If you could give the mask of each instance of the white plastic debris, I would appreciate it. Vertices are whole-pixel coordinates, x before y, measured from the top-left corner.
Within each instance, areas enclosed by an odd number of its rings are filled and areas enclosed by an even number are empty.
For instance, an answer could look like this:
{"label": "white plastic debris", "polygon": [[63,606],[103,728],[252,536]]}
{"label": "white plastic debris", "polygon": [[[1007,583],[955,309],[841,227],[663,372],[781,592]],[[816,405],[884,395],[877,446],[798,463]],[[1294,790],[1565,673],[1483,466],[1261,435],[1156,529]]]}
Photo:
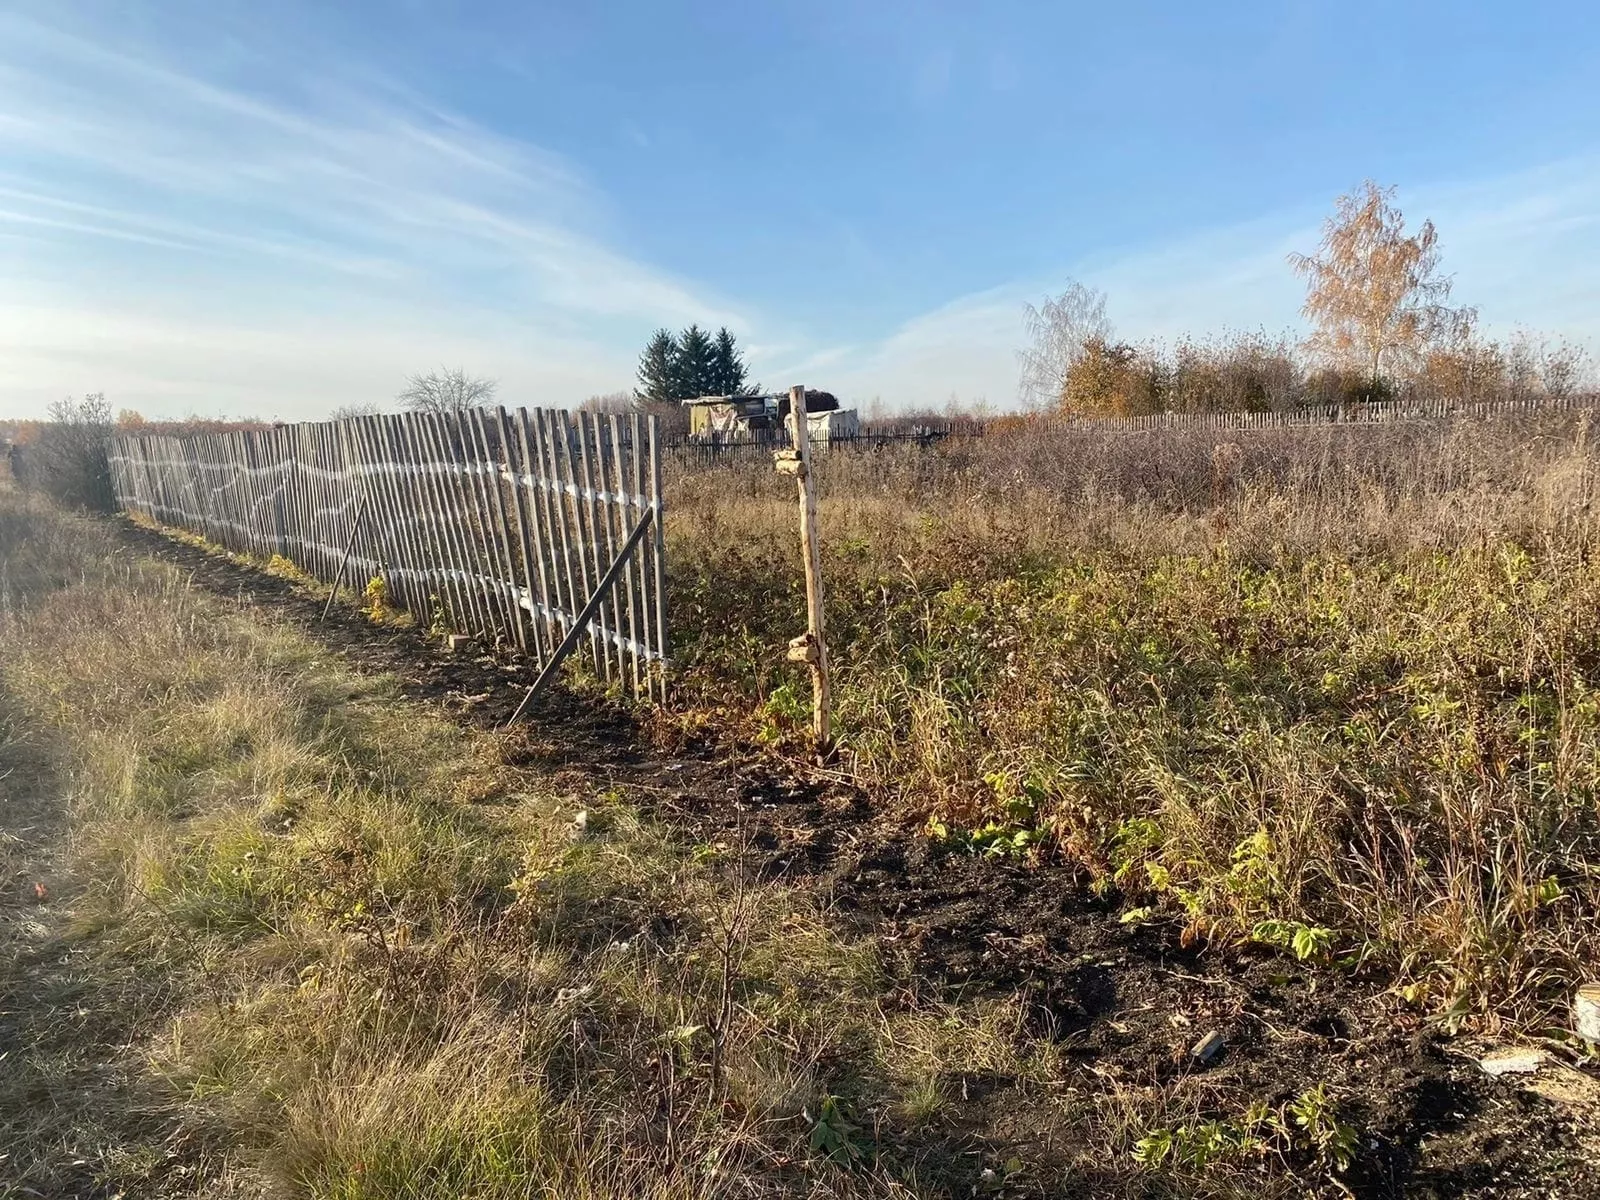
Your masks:
{"label": "white plastic debris", "polygon": [[1516,1048],[1500,1048],[1490,1052],[1479,1060],[1479,1066],[1488,1075],[1497,1077],[1510,1074],[1530,1074],[1538,1071],[1545,1061],[1545,1052],[1538,1049]]}
{"label": "white plastic debris", "polygon": [[1600,1043],[1600,982],[1591,982],[1581,985],[1576,991],[1573,1004],[1575,1030],[1580,1038],[1592,1043]]}

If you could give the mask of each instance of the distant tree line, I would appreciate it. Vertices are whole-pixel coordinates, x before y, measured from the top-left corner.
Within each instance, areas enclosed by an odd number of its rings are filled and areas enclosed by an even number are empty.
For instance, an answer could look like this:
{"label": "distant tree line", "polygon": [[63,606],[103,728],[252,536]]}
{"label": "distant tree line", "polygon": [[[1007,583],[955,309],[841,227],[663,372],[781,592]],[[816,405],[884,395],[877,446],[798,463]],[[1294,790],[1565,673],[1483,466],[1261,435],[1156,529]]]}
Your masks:
{"label": "distant tree line", "polygon": [[1370,182],[1338,200],[1315,255],[1291,255],[1290,264],[1309,284],[1303,312],[1313,328],[1307,339],[1253,332],[1137,344],[1119,340],[1105,314],[1106,296],[1077,282],[1024,315],[1031,343],[1021,351],[1021,391],[1033,409],[1071,414],[1128,416],[1160,412],[1269,411],[1312,405],[1383,402],[1402,397],[1468,402],[1533,397],[1564,398],[1592,384],[1587,357],[1582,348],[1522,332],[1503,342],[1480,335],[1475,308],[1450,306],[1451,280],[1441,274],[1437,232],[1430,221],[1411,234],[1393,200],[1394,190]]}

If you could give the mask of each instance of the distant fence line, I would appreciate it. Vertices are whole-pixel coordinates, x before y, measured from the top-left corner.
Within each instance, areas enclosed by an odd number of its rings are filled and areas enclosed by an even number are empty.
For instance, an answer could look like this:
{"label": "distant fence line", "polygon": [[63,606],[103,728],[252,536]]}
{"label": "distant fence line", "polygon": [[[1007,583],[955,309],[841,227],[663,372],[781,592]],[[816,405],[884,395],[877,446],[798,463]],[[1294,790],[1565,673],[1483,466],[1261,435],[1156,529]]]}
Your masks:
{"label": "distant fence line", "polygon": [[1128,417],[1057,417],[1059,423],[1100,429],[1132,431],[1191,428],[1210,429],[1241,429],[1299,425],[1379,422],[1489,416],[1501,413],[1549,410],[1562,411],[1600,407],[1600,395],[1588,394],[1557,398],[1509,399],[1466,402],[1442,399],[1318,405],[1293,409],[1256,412],[1186,413],[1168,412]]}
{"label": "distant fence line", "polygon": [[[768,456],[791,445],[787,431],[777,429],[705,436],[678,435],[665,439],[663,451],[672,460],[684,466],[710,466],[733,463]],[[951,437],[982,436],[982,422],[969,421],[882,432],[865,431],[847,436],[832,435],[813,438],[812,447],[813,454],[824,454],[833,449],[863,451],[898,445],[930,446]]]}
{"label": "distant fence line", "polygon": [[[1024,431],[1036,420],[1047,428],[1107,432],[1147,432],[1188,429],[1229,430],[1485,417],[1503,413],[1580,410],[1600,407],[1600,394],[1588,393],[1561,398],[1503,399],[1468,402],[1440,399],[1316,405],[1284,410],[1249,412],[1166,412],[1135,416],[1040,415],[932,423],[910,430],[874,431],[870,427],[857,435],[820,440],[813,445],[816,451],[862,452],[900,445],[928,447],[993,434],[999,430]],[[680,434],[664,439],[663,454],[680,466],[696,468],[732,465],[764,457],[788,445],[787,434],[778,429],[703,437]]]}
{"label": "distant fence line", "polygon": [[655,417],[500,408],[441,414],[379,415],[227,433],[114,437],[107,451],[116,499],[125,512],[194,532],[237,553],[283,557],[323,583],[381,578],[391,600],[427,626],[437,622],[490,643],[510,644],[547,664],[608,577],[614,578],[585,631],[595,673],[645,694],[662,695],[668,650],[659,440]]}

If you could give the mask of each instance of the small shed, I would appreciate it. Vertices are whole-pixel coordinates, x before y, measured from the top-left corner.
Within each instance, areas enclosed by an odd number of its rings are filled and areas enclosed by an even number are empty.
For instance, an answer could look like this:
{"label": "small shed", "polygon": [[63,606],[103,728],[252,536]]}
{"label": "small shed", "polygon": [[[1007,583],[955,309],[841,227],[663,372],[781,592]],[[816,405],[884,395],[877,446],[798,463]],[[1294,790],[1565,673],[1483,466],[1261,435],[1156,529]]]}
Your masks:
{"label": "small shed", "polygon": [[809,439],[814,443],[823,443],[854,438],[860,435],[860,425],[857,412],[853,409],[834,409],[820,412],[808,412],[807,417]]}
{"label": "small shed", "polygon": [[689,432],[691,437],[709,439],[716,436],[723,437],[762,433],[780,428],[780,420],[769,396],[733,396],[729,397],[704,397],[684,402],[689,414]]}
{"label": "small shed", "polygon": [[[699,440],[758,439],[769,437],[786,441],[786,425],[789,409],[788,394],[739,396],[710,396],[684,401],[689,415],[689,437]],[[827,392],[807,391],[808,427],[811,438],[818,442],[859,436],[859,421],[855,410],[840,409],[837,397]]]}

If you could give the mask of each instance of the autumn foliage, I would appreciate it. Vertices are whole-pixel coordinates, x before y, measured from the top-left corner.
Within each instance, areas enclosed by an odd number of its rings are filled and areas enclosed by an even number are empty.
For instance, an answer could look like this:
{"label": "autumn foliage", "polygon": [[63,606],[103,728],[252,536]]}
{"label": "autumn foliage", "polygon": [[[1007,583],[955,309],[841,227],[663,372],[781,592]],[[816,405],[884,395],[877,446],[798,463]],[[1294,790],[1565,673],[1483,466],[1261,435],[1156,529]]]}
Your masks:
{"label": "autumn foliage", "polygon": [[1315,253],[1290,255],[1289,265],[1308,283],[1303,313],[1312,328],[1305,338],[1251,330],[1136,344],[1117,339],[1106,316],[1106,296],[1078,283],[1024,313],[1031,342],[1021,353],[1021,391],[1033,410],[1080,416],[1136,416],[1160,412],[1255,412],[1415,398],[1466,403],[1500,400],[1564,399],[1592,385],[1587,357],[1580,347],[1524,331],[1499,340],[1482,334],[1473,307],[1451,307],[1451,279],[1442,273],[1439,233],[1429,220],[1411,232],[1395,202],[1395,190],[1369,181],[1336,201]]}

